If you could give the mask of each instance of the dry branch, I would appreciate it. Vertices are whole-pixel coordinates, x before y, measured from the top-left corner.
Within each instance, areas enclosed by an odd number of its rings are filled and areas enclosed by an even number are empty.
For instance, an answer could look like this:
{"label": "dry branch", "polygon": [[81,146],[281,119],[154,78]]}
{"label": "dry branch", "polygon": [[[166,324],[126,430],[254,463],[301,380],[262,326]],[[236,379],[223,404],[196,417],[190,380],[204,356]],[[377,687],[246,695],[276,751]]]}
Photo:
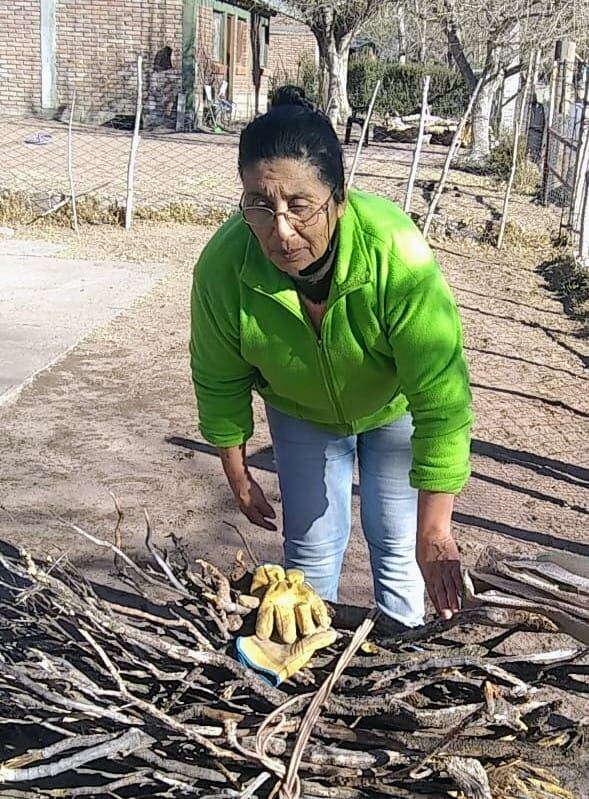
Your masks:
{"label": "dry branch", "polygon": [[[549,650],[539,644],[522,655],[500,655],[496,650],[498,637],[487,627],[538,632],[557,629],[539,610],[548,586],[579,624],[585,620],[574,610],[586,602],[587,576],[574,562],[502,561],[491,554],[467,580],[476,604],[492,580],[521,588],[519,596],[501,593],[502,606],[468,609],[450,623],[435,622],[417,630],[401,630],[372,617],[352,636],[339,626],[340,640],[312,660],[313,692],[298,679],[274,689],[234,659],[233,636],[224,625],[228,607],[245,611],[238,591],[219,570],[204,561],[190,562],[180,543],[163,556],[150,534],[149,546],[162,579],[149,578],[160,587],[169,586],[168,600],[156,600],[145,572],[118,547],[110,547],[140,579],[136,595],[105,593],[89,584],[64,557],[50,563],[0,545],[0,782],[10,783],[11,792],[0,791],[0,797],[55,796],[244,797],[268,799],[271,795],[363,799],[380,796],[410,797],[417,793],[509,796],[501,785],[532,786],[539,778],[562,799],[572,798],[545,769],[559,769],[574,757],[580,767],[587,756],[583,742],[589,723],[579,700],[586,688],[588,661],[583,647],[567,646]],[[461,643],[468,630],[484,633],[480,644]],[[368,632],[373,646],[364,652],[360,645]],[[334,621],[354,616],[338,607]],[[99,547],[105,540],[86,534]],[[525,606],[509,607],[513,597]]]}

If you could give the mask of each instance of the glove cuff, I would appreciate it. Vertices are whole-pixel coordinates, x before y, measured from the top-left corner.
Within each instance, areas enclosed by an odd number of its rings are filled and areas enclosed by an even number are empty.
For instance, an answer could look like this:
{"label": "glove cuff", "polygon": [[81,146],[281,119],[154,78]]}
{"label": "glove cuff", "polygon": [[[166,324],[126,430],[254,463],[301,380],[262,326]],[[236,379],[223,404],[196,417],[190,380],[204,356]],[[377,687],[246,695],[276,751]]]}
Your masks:
{"label": "glove cuff", "polygon": [[255,671],[260,678],[265,682],[274,687],[278,687],[282,681],[278,673],[271,669],[262,667],[259,663],[249,657],[245,650],[244,643],[247,639],[241,635],[235,642],[237,657],[241,664]]}

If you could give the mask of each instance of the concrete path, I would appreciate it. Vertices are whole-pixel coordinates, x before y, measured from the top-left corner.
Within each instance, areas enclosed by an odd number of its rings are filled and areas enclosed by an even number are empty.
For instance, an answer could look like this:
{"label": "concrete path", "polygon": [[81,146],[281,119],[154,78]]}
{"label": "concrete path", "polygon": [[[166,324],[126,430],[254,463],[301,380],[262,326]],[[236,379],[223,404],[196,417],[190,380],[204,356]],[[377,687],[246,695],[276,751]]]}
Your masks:
{"label": "concrete path", "polygon": [[140,263],[100,262],[57,258],[60,246],[36,241],[0,241],[0,405],[14,397],[31,377],[46,367],[94,329],[107,323],[153,287],[156,281],[168,271],[169,267],[160,264]]}

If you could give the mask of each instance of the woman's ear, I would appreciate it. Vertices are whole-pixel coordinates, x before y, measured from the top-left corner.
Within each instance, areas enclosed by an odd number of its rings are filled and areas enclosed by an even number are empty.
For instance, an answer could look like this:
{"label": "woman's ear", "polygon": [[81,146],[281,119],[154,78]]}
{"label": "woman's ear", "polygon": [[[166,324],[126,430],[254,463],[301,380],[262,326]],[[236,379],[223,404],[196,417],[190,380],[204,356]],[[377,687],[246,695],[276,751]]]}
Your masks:
{"label": "woman's ear", "polygon": [[343,200],[339,203],[337,203],[337,216],[338,220],[342,218],[346,210],[349,196],[349,192],[347,182],[344,187],[344,195]]}

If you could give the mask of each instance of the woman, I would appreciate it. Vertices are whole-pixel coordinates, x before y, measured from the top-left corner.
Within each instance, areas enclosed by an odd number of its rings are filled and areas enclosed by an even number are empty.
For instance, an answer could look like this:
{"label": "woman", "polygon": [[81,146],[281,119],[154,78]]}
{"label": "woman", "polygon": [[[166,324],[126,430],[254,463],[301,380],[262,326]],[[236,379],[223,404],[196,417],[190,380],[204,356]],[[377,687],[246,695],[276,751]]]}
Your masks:
{"label": "woman", "polygon": [[410,627],[424,622],[424,581],[438,613],[449,619],[459,608],[461,581],[458,550],[450,532],[453,501],[469,477],[470,393],[459,318],[454,300],[425,241],[412,222],[393,202],[346,189],[341,145],[327,118],[305,101],[302,91],[286,86],[277,92],[271,110],[244,129],[239,146],[239,169],[244,188],[240,213],[228,221],[207,245],[196,267],[192,299],[192,368],[203,436],[219,449],[226,476],[242,512],[254,524],[273,531],[275,513],[246,467],[246,443],[253,431],[251,392],[254,387],[265,400],[282,496],[285,566],[301,569],[319,596],[335,602],[342,563],[350,532],[354,458],[358,454],[362,526],[369,548],[377,606],[388,616]]}

